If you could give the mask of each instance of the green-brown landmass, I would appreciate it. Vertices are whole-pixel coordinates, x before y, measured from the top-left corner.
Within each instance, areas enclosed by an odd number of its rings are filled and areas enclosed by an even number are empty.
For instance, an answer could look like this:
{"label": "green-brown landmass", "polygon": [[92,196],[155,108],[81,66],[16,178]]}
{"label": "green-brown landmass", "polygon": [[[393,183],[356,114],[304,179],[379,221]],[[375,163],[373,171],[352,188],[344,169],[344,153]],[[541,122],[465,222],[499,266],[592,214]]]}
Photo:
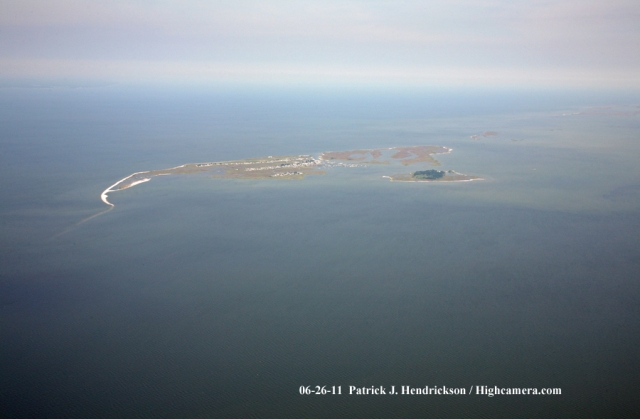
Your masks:
{"label": "green-brown landmass", "polygon": [[[415,172],[411,174],[400,174],[386,177],[392,181],[413,182],[455,182],[479,180],[483,180],[481,177],[466,175],[453,170],[443,171],[430,170],[422,172]],[[429,173],[425,174],[425,172],[438,172],[436,173]]]}
{"label": "green-brown landmass", "polygon": [[[410,146],[384,149],[363,149],[347,151],[324,152],[317,158],[308,155],[267,157],[217,162],[191,163],[167,169],[137,172],[122,179],[102,192],[101,199],[108,205],[113,205],[107,199],[109,193],[126,189],[151,180],[153,177],[171,175],[208,174],[214,178],[300,180],[309,175],[325,174],[327,169],[338,167],[357,167],[367,165],[400,163],[405,166],[416,164],[422,164],[430,166],[441,166],[439,162],[432,155],[450,153],[451,149],[440,146]],[[395,181],[420,181],[425,182],[478,180],[478,177],[465,175],[452,171],[427,170],[390,176],[382,176]]]}

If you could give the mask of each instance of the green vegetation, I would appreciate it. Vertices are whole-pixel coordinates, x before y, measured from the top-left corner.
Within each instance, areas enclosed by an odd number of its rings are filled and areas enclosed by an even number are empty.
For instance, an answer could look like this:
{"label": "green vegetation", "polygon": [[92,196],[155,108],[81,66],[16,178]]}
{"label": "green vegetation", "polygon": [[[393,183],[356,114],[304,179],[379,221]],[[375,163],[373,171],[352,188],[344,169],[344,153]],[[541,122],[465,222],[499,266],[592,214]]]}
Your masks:
{"label": "green vegetation", "polygon": [[416,179],[435,180],[439,179],[443,177],[444,177],[445,173],[444,171],[434,170],[427,170],[423,171],[417,171],[413,173],[412,177]]}

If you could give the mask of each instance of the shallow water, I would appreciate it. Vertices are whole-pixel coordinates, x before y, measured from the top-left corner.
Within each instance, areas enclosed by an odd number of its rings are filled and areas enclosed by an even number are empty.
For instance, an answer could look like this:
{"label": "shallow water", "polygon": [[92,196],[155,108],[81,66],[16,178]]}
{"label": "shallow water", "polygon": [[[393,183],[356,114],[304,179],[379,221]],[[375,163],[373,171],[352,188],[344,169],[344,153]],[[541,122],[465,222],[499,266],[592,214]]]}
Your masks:
{"label": "shallow water", "polygon": [[[426,98],[398,106],[384,101],[357,108],[358,101],[345,99],[337,105],[315,98],[269,98],[181,96],[115,92],[15,91],[3,98],[1,172],[2,224],[0,283],[2,319],[0,394],[5,417],[410,417],[637,416],[639,326],[640,219],[638,117],[563,115],[580,109],[582,97],[555,104],[540,99],[510,110],[467,100],[463,110]],[[451,184],[391,183],[380,177],[379,168],[338,169],[300,181],[238,181],[195,176],[167,176],[109,195],[116,208],[75,227],[77,222],[107,208],[98,197],[107,186],[135,171],[166,168],[189,162],[420,144],[445,145],[454,151],[438,158],[444,168],[480,176],[486,181]],[[562,396],[346,396],[348,386],[476,386],[562,388]],[[300,396],[301,385],[342,386],[342,396]],[[488,130],[500,132],[496,137],[469,138]],[[504,97],[504,104],[527,102],[527,98]]]}

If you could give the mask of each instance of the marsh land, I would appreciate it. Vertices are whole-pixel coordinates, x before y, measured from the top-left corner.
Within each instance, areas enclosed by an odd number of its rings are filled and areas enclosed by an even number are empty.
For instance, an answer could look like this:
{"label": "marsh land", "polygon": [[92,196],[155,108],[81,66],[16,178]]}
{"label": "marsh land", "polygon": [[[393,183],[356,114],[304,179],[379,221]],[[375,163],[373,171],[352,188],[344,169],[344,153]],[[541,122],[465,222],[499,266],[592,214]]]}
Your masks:
{"label": "marsh land", "polygon": [[[452,149],[441,146],[420,145],[422,146],[396,147],[381,149],[366,149],[324,152],[317,158],[310,155],[284,156],[271,156],[239,160],[185,164],[171,168],[133,173],[117,182],[102,192],[101,199],[105,204],[113,206],[108,200],[108,193],[126,189],[148,181],[157,176],[198,174],[206,173],[215,178],[242,179],[278,179],[301,180],[307,175],[316,175],[325,174],[327,169],[333,167],[361,167],[367,165],[400,163],[404,166],[419,164],[431,166],[440,166],[440,162],[432,155],[450,153]],[[432,171],[418,172],[381,176],[393,181],[428,182],[442,182],[480,180],[482,178],[462,174],[452,170],[444,171]],[[424,175],[429,172],[433,175]]]}

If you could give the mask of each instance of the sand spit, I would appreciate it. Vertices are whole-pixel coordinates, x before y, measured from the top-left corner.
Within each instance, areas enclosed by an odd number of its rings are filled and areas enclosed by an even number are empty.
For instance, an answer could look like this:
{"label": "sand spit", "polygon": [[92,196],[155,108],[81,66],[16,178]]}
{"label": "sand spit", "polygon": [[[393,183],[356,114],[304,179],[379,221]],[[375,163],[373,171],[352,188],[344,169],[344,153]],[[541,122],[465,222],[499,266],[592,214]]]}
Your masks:
{"label": "sand spit", "polygon": [[448,183],[469,182],[474,181],[485,180],[484,178],[462,179],[454,179],[448,180],[450,179],[438,180],[413,180],[395,179],[389,176],[383,176],[381,177],[386,178],[393,182],[398,182],[421,183]]}
{"label": "sand spit", "polygon": [[141,172],[137,172],[130,175],[120,180],[112,185],[108,188],[104,190],[100,196],[102,201],[106,204],[113,207],[115,205],[108,201],[108,193],[113,192],[131,187],[137,184],[145,182],[150,180],[150,178],[146,178],[139,181],[134,182],[125,188],[119,189],[112,189],[114,188],[123,182],[131,178],[132,177],[140,174],[149,173],[149,171],[143,171]]}

